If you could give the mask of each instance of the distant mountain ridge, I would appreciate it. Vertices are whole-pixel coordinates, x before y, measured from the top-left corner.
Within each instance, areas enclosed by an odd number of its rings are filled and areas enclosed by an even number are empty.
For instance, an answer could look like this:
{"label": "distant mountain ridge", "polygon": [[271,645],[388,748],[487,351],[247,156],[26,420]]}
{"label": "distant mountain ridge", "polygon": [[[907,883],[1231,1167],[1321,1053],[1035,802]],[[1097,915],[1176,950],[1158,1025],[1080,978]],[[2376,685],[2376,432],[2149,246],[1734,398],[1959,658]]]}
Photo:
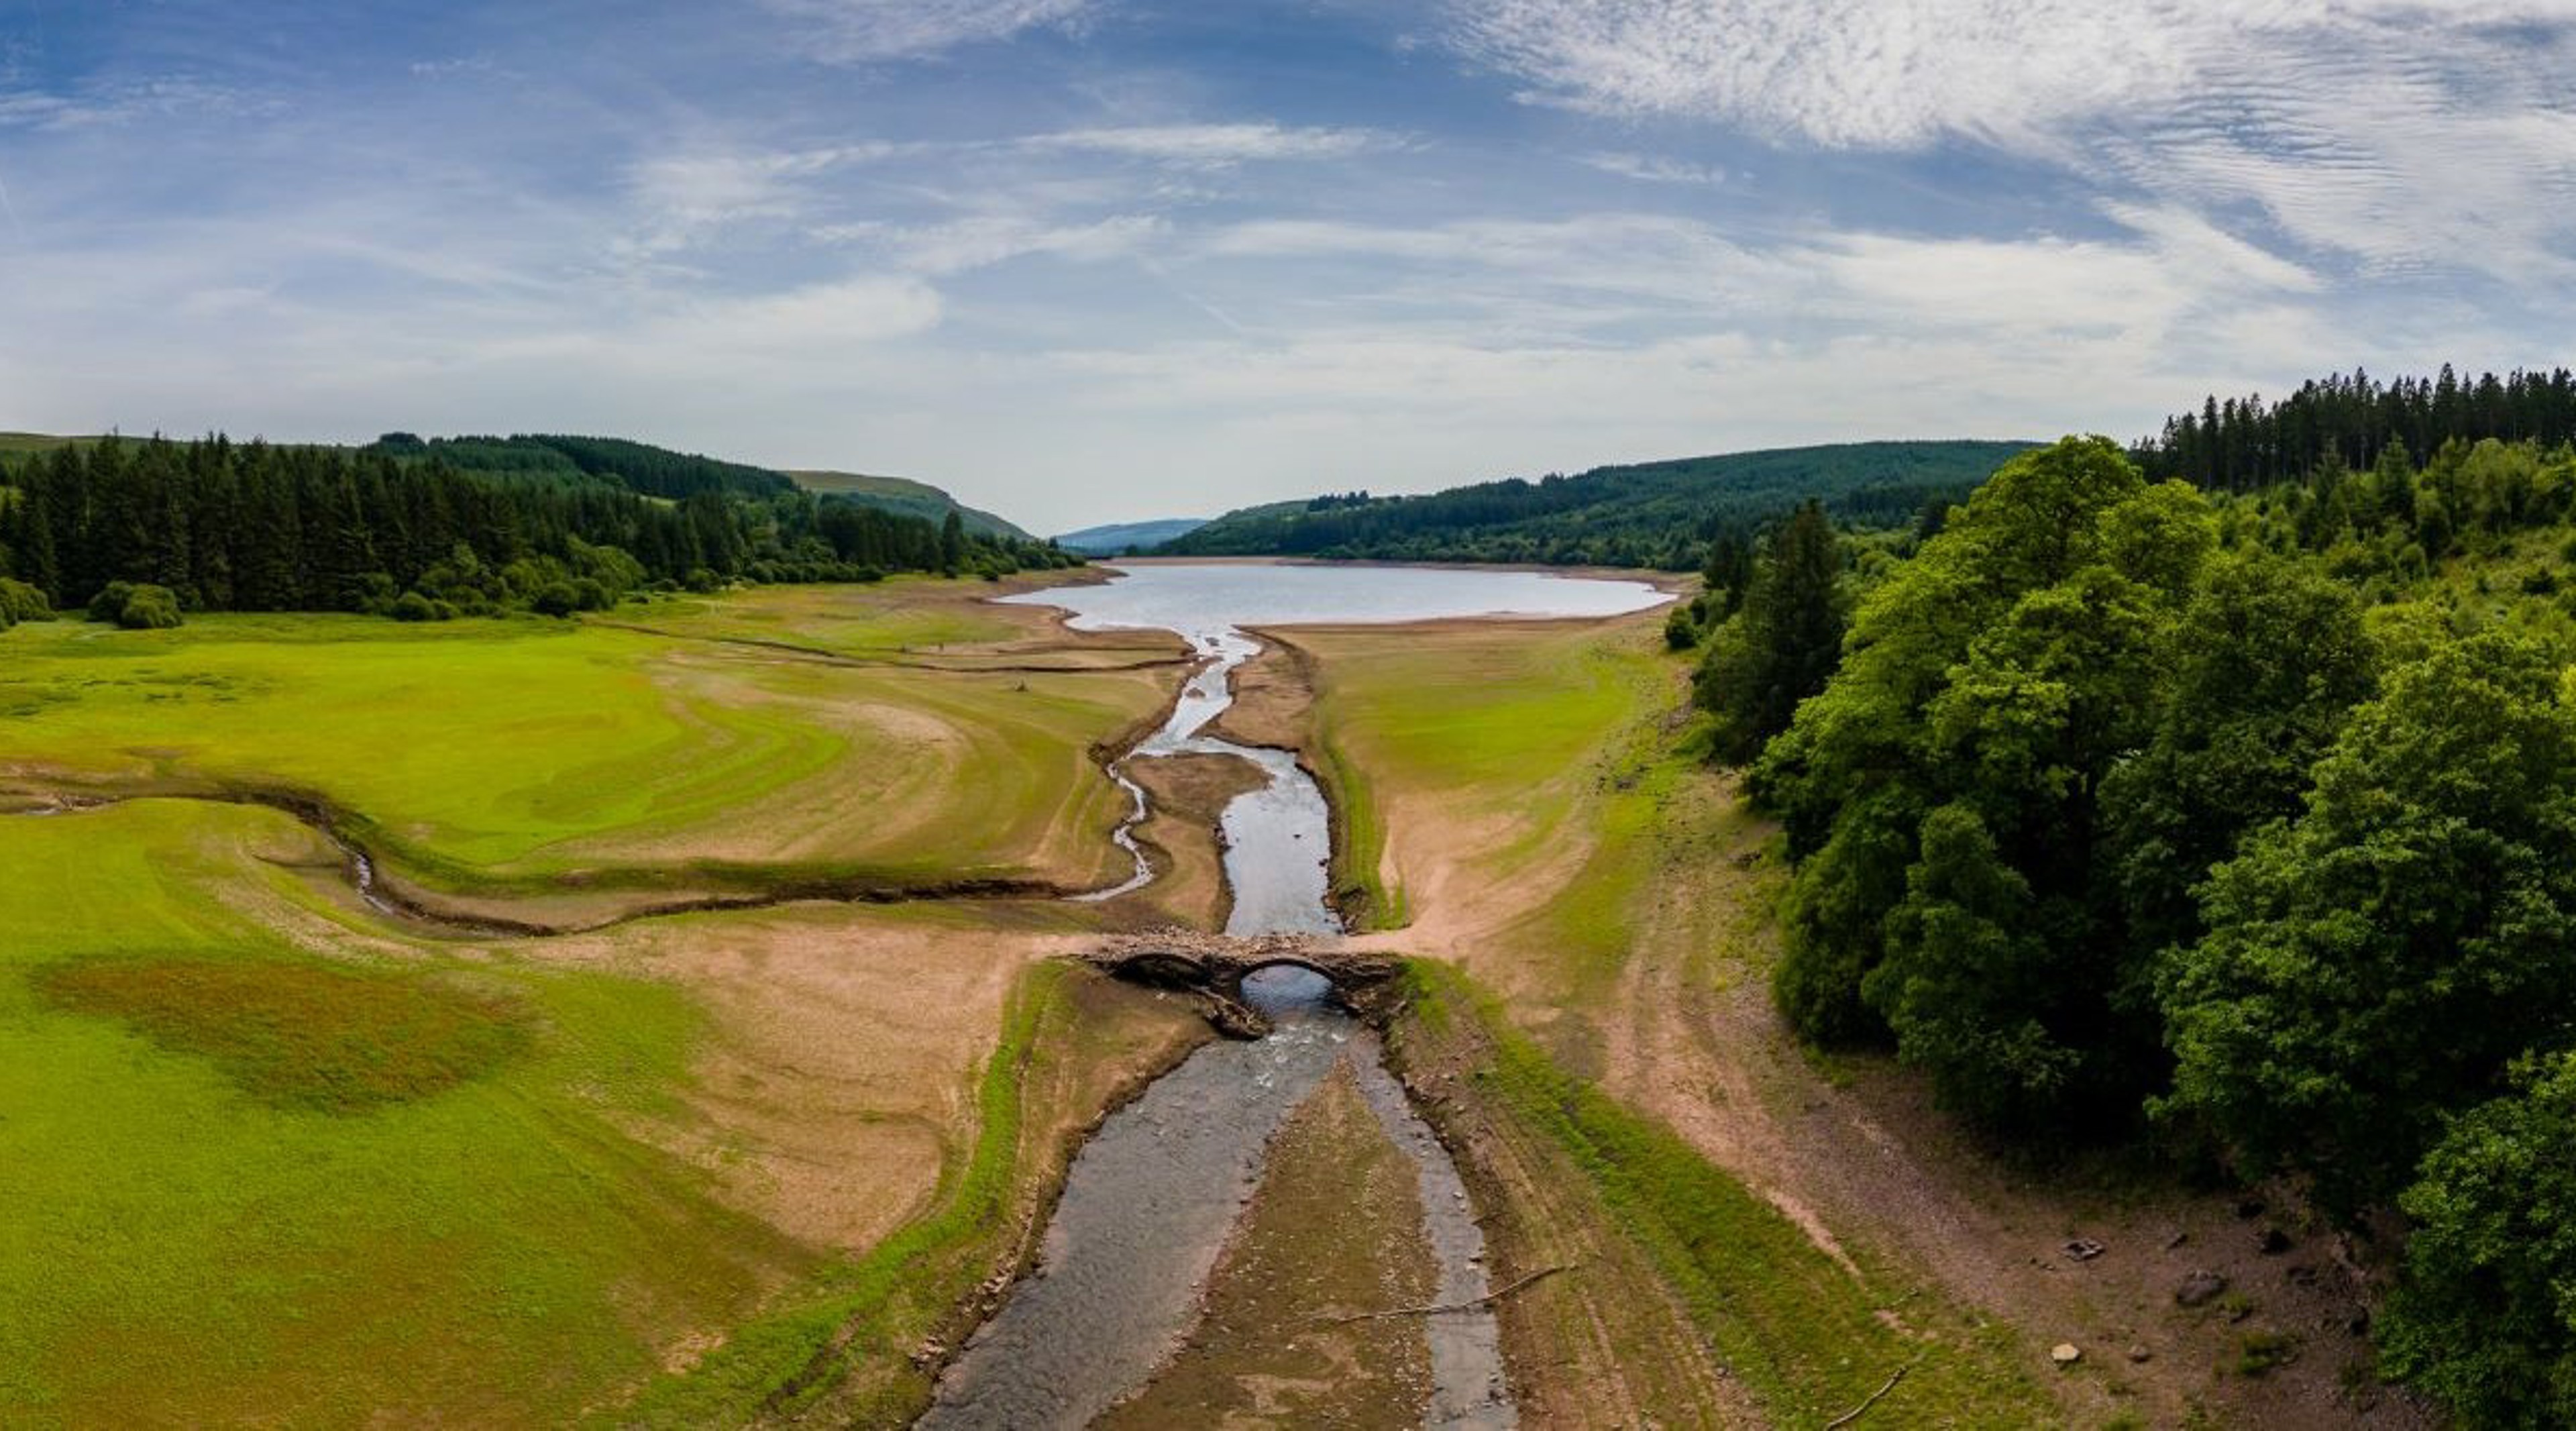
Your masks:
{"label": "distant mountain ridge", "polygon": [[2024,441],[1942,440],[1852,443],[1776,449],[1597,468],[1578,475],[1490,481],[1419,496],[1375,497],[1364,491],[1239,509],[1163,545],[1159,555],[1289,555],[1376,560],[1521,562],[1690,569],[1699,566],[1709,540],[1721,531],[1755,529],[1814,497],[1841,521],[1888,527],[1915,520],[1927,505],[1957,501],[2008,458],[2034,445]]}
{"label": "distant mountain ridge", "polygon": [[1208,524],[1209,518],[1176,518],[1100,525],[1058,535],[1053,540],[1062,547],[1089,555],[1117,555],[1145,551],[1186,535]]}

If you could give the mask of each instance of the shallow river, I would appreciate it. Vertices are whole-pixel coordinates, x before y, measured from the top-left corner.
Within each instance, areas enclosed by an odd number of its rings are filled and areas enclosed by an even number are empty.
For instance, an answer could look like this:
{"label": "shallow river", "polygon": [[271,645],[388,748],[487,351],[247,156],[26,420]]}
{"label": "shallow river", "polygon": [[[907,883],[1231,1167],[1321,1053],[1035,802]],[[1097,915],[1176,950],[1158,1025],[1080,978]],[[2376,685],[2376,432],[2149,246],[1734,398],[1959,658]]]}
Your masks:
{"label": "shallow river", "polygon": [[[1340,1062],[1348,1061],[1390,1138],[1416,1163],[1441,1305],[1485,1296],[1482,1234],[1454,1166],[1382,1064],[1374,1034],[1335,1008],[1327,980],[1294,965],[1272,965],[1246,979],[1245,998],[1271,1015],[1278,1031],[1257,1043],[1210,1043],[1109,1118],[1076,1157],[1035,1268],[969,1343],[942,1382],[925,1429],[1080,1427],[1144,1385],[1191,1329],[1198,1296],[1260,1176],[1268,1138]],[[1262,649],[1242,626],[1377,623],[1475,616],[1609,616],[1642,609],[1665,599],[1643,582],[1574,580],[1535,573],[1406,567],[1138,564],[1113,583],[1023,594],[1004,600],[1068,608],[1075,629],[1163,628],[1183,634],[1205,657],[1166,724],[1129,754],[1128,761],[1192,752],[1233,755],[1259,764],[1270,780],[1224,810],[1225,868],[1234,899],[1227,934],[1341,933],[1328,901],[1329,813],[1321,791],[1287,751],[1238,745],[1202,732],[1231,701],[1231,672]],[[1491,1308],[1428,1316],[1434,1388],[1426,1425],[1504,1428],[1515,1424]],[[1121,764],[1112,773],[1130,793],[1134,812],[1116,838],[1137,858],[1134,878],[1099,899],[1141,887],[1153,874],[1132,836],[1147,801]]]}

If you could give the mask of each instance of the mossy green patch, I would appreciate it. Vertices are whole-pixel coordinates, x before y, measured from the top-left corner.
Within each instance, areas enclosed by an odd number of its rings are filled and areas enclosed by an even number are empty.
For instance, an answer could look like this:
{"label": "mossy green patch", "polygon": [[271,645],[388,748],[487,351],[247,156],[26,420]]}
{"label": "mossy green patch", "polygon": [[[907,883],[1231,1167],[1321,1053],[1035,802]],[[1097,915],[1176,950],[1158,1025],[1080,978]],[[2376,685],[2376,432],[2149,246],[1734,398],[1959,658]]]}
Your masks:
{"label": "mossy green patch", "polygon": [[364,972],[312,962],[279,960],[119,959],[47,966],[31,975],[36,989],[58,1007],[118,1019],[163,1047],[208,1058],[242,1089],[266,1103],[346,1114],[429,1096],[490,1072],[529,1042],[528,1020],[507,1001],[417,973]]}

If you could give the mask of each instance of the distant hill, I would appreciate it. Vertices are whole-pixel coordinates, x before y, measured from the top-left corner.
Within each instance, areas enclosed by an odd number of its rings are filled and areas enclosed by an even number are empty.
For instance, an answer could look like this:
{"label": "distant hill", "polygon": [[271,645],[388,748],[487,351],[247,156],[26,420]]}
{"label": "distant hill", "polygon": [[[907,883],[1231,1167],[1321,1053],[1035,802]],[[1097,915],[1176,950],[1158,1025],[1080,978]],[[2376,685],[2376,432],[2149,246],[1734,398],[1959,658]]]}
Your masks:
{"label": "distant hill", "polygon": [[[827,471],[785,471],[672,450],[626,439],[544,434],[423,438],[408,432],[393,432],[354,450],[411,463],[438,462],[459,470],[495,478],[560,487],[606,486],[674,502],[704,490],[764,500],[803,489],[937,524],[957,510],[971,533],[1034,542],[1032,534],[994,514],[965,506],[939,488],[906,479]],[[31,461],[61,446],[93,446],[100,437],[0,432],[0,468]]]}
{"label": "distant hill", "polygon": [[0,456],[19,454],[43,453],[65,445],[91,445],[100,439],[94,437],[76,437],[14,432],[0,432]]}
{"label": "distant hill", "polygon": [[1209,523],[1205,518],[1180,518],[1102,525],[1060,535],[1054,539],[1061,547],[1091,555],[1113,555],[1145,551],[1195,531]]}
{"label": "distant hill", "polygon": [[943,489],[910,479],[824,470],[790,470],[785,474],[801,486],[816,493],[844,495],[890,511],[941,522],[951,509],[959,512],[969,530],[997,536],[1034,539],[1030,533],[995,514],[963,505]]}
{"label": "distant hill", "polygon": [[1164,545],[1164,555],[1297,555],[1350,559],[1525,562],[1688,569],[1700,564],[1707,540],[1722,530],[1756,528],[1813,496],[1838,518],[1859,525],[1891,526],[1914,520],[1928,503],[1958,500],[2028,442],[1959,440],[1860,443],[1778,449],[1593,469],[1580,475],[1491,481],[1421,496],[1377,497],[1361,492],[1240,509]]}

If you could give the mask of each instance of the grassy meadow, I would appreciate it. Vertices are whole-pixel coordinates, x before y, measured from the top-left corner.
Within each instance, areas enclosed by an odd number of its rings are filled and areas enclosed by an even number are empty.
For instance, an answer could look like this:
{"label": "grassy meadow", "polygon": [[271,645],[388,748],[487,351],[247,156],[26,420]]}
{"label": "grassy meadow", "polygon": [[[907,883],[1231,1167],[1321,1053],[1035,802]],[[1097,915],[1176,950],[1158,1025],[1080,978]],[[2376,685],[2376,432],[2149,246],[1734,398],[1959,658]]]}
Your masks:
{"label": "grassy meadow", "polygon": [[916,581],[853,589],[689,601],[669,633],[523,619],[420,625],[331,616],[197,616],[176,632],[123,632],[65,620],[0,634],[0,787],[138,797],[0,822],[0,1287],[0,1421],[10,1425],[475,1424],[737,1421],[769,1401],[818,1399],[868,1415],[927,1394],[911,1350],[955,1322],[975,1283],[1025,1254],[1021,1232],[1084,1127],[1124,1088],[1205,1035],[1187,1009],[1042,960],[1079,927],[1065,905],[804,906],[644,920],[565,939],[433,939],[383,922],[335,890],[339,852],[280,810],[176,797],[235,787],[317,794],[407,876],[524,904],[545,890],[627,880],[670,888],[825,868],[921,883],[996,875],[1083,884],[1125,869],[1106,836],[1123,803],[1092,754],[1162,708],[1178,669],[965,672],[811,659],[708,638],[721,630],[768,630],[787,643],[895,651],[927,641],[985,648],[1050,635],[1044,612],[982,613],[986,583]]}
{"label": "grassy meadow", "polygon": [[14,1425],[354,1423],[388,1411],[407,1419],[531,1423],[575,1417],[604,1389],[650,1375],[666,1347],[749,1314],[772,1288],[809,1270],[815,1254],[711,1199],[697,1170],[624,1136],[621,1123],[661,1112],[681,1079],[701,1019],[677,989],[593,972],[548,971],[357,939],[317,951],[313,921],[295,917],[301,887],[267,861],[308,853],[309,833],[271,810],[146,801],[0,826],[0,1089],[0,1286],[0,1400]]}
{"label": "grassy meadow", "polygon": [[[668,635],[528,619],[413,626],[352,616],[200,616],[175,632],[124,632],[79,622],[31,623],[0,640],[0,721],[6,721],[9,770],[107,785],[280,786],[329,799],[406,874],[446,888],[528,890],[559,883],[737,887],[796,874],[911,884],[1004,876],[1086,886],[1118,864],[1103,837],[1119,816],[1118,792],[1099,776],[1090,748],[1159,709],[1167,683],[1159,671],[986,674],[852,668]],[[953,583],[911,583],[918,609],[886,608],[847,624],[861,632],[984,631]],[[757,595],[740,602],[747,623],[764,611]]]}

